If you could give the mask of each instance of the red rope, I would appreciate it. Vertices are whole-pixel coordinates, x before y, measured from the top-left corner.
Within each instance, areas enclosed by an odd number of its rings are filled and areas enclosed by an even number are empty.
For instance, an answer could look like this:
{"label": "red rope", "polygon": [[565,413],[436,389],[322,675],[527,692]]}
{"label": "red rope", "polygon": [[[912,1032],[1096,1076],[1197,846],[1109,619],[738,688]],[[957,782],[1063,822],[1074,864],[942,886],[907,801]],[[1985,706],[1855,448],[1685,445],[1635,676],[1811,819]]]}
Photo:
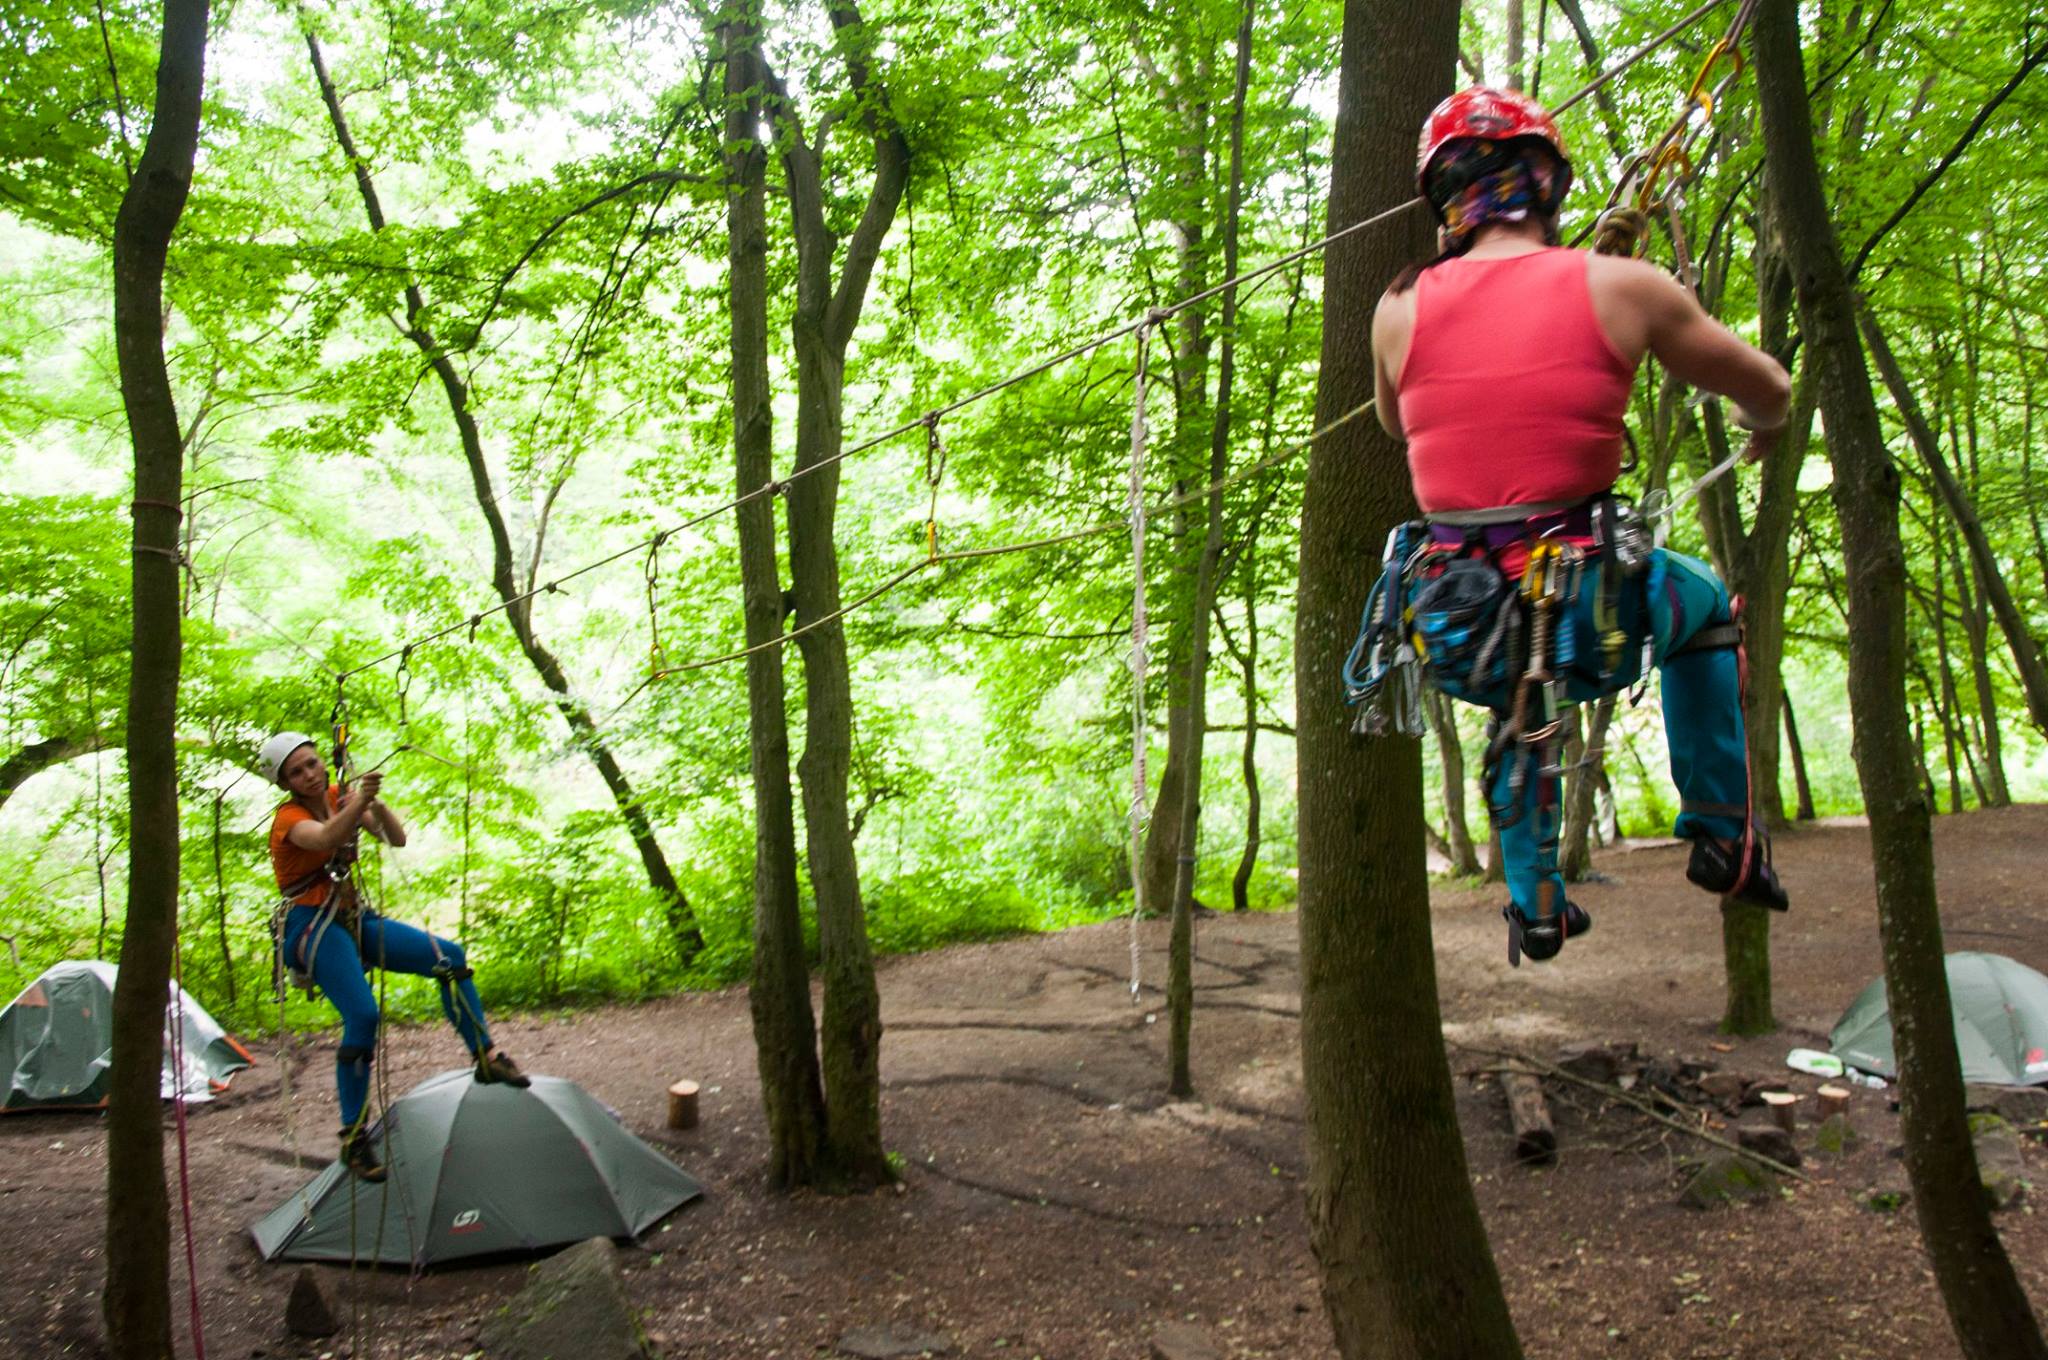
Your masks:
{"label": "red rope", "polygon": [[174,932],[173,947],[173,994],[168,1004],[172,1052],[175,1070],[173,1099],[178,1151],[178,1174],[187,1267],[190,1320],[195,1360],[204,1360],[205,1352],[196,1265],[196,1253],[192,1223],[192,1203],[189,1186],[187,1124],[185,1093],[184,999],[181,953]]}

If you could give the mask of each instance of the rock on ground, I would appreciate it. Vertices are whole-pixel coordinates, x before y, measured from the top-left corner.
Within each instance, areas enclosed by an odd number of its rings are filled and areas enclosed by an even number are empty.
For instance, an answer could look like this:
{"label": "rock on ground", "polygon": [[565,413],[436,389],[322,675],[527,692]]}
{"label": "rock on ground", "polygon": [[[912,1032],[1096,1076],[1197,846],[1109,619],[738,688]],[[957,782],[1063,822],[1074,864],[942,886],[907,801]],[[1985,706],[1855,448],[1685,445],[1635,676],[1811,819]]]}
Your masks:
{"label": "rock on ground", "polygon": [[2018,1203],[2025,1197],[2027,1185],[2025,1161],[2018,1134],[2012,1126],[1997,1115],[1980,1113],[1969,1116],[1981,1184],[1988,1202],[1993,1209],[2006,1209]]}
{"label": "rock on ground", "polygon": [[1679,1203],[1688,1208],[1708,1209],[1727,1204],[1770,1197],[1775,1193],[1776,1183],[1772,1173],[1749,1157],[1732,1154],[1724,1154],[1702,1163],[1679,1195]]}
{"label": "rock on ground", "polygon": [[294,1336],[321,1338],[334,1335],[340,1327],[311,1267],[302,1267],[295,1277],[286,1306],[285,1329]]}
{"label": "rock on ground", "polygon": [[945,1334],[924,1332],[910,1327],[890,1326],[856,1328],[845,1333],[838,1342],[838,1350],[843,1354],[858,1357],[862,1360],[907,1360],[911,1357],[952,1355],[955,1343]]}
{"label": "rock on ground", "polygon": [[533,1267],[527,1284],[511,1301],[486,1320],[479,1337],[485,1355],[492,1360],[647,1360],[649,1353],[619,1273],[616,1249],[608,1239],[590,1238]]}

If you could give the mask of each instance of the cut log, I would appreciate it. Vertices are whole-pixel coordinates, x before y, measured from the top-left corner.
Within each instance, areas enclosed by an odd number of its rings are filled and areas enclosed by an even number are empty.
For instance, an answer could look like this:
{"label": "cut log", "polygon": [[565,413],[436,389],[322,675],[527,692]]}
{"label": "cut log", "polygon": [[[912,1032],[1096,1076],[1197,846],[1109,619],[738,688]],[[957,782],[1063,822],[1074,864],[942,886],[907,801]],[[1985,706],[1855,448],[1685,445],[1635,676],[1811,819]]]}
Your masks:
{"label": "cut log", "polygon": [[1522,1070],[1511,1070],[1501,1074],[1502,1087],[1507,1099],[1515,1141],[1515,1155],[1519,1161],[1547,1165],[1555,1160],[1556,1138],[1552,1120],[1538,1075]]}
{"label": "cut log", "polygon": [[1846,1113],[1851,1093],[1847,1088],[1830,1085],[1823,1085],[1815,1092],[1819,1118],[1822,1122],[1833,1116]]}
{"label": "cut log", "polygon": [[1768,1091],[1760,1093],[1760,1098],[1776,1124],[1788,1133],[1792,1132],[1796,1125],[1796,1111],[1799,1098],[1794,1094],[1782,1091]]}
{"label": "cut log", "polygon": [[698,1103],[699,1083],[689,1080],[679,1080],[668,1088],[668,1108],[667,1125],[673,1129],[694,1129],[698,1123]]}

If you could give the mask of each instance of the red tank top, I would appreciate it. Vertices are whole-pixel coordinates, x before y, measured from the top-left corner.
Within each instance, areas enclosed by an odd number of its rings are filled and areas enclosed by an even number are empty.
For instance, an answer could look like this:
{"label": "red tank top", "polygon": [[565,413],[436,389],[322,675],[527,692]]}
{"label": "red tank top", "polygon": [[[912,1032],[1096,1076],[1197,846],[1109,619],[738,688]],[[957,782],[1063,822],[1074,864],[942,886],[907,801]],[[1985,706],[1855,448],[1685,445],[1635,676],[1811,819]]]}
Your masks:
{"label": "red tank top", "polygon": [[1416,498],[1425,513],[1583,500],[1614,485],[1624,451],[1622,428],[1634,371],[1608,340],[1593,309],[1584,251],[1553,248],[1525,255],[1485,260],[1454,259],[1423,271],[1418,281],[1411,343],[1398,379],[1399,411]]}

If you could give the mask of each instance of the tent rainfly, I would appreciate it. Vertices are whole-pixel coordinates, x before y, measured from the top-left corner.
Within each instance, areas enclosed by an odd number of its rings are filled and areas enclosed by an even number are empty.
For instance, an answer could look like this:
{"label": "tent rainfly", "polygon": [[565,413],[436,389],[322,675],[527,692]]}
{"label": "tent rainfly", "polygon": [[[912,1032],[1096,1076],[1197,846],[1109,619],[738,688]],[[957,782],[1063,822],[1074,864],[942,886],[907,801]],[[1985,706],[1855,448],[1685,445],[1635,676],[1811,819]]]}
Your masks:
{"label": "tent rainfly", "polygon": [[[103,961],[69,961],[53,965],[0,1012],[0,1113],[34,1109],[98,1108],[106,1105],[116,967]],[[234,1073],[252,1064],[250,1053],[173,981],[168,998],[161,1096],[169,1100],[181,1092],[188,1102],[206,1101],[225,1088]],[[172,1053],[170,1027],[174,1016],[182,1026],[184,1070],[179,1072]]]}
{"label": "tent rainfly", "polygon": [[[1945,961],[1957,1044],[1966,1082],[2011,1085],[2048,1084],[2048,977],[2012,959],[1989,953],[1964,951],[1947,954]],[[1897,1077],[1897,1063],[1884,979],[1880,977],[1870,983],[1843,1014],[1830,1034],[1833,1051],[1845,1064],[1889,1078]]]}
{"label": "tent rainfly", "polygon": [[422,1267],[472,1257],[545,1248],[596,1236],[630,1239],[702,1191],[693,1179],[618,1123],[596,1099],[569,1080],[536,1075],[529,1090],[477,1083],[467,1068],[434,1076],[392,1102],[372,1134],[389,1175],[381,1185],[364,1182],[335,1162],[250,1229],[258,1249],[268,1261],[325,1261]]}

